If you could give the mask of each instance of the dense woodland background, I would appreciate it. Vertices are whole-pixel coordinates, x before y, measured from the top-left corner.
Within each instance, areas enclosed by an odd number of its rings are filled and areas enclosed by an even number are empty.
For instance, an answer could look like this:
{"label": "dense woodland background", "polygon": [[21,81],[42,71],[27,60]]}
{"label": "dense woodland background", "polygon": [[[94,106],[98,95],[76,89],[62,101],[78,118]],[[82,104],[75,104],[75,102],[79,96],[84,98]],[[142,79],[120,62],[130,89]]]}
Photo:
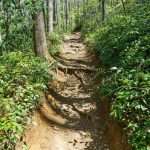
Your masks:
{"label": "dense woodland background", "polygon": [[63,35],[76,31],[81,31],[81,39],[86,43],[90,50],[94,52],[98,57],[103,67],[97,69],[97,74],[103,75],[103,81],[99,89],[99,94],[103,97],[109,97],[112,101],[112,108],[111,117],[122,123],[128,136],[128,140],[134,149],[139,150],[150,150],[150,7],[149,0],[61,0],[0,0],[0,149],[13,150],[21,135],[26,129],[27,125],[31,123],[30,116],[32,112],[38,105],[40,100],[39,91],[45,91],[47,82],[52,80],[51,70],[59,64],[55,58],[59,53],[59,46],[63,41]]}

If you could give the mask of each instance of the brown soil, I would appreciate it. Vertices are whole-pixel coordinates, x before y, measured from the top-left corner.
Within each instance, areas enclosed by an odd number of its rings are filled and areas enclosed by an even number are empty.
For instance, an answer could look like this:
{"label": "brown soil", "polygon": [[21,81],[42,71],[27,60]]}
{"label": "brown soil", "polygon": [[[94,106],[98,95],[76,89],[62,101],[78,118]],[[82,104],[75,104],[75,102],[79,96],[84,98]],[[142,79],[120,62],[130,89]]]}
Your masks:
{"label": "brown soil", "polygon": [[[112,142],[107,138],[105,134],[106,128],[105,129],[99,114],[99,109],[97,108],[99,99],[97,95],[93,91],[98,83],[94,80],[95,72],[93,71],[98,64],[95,58],[86,48],[79,40],[80,34],[76,33],[65,37],[65,43],[61,46],[61,50],[59,59],[65,64],[69,66],[81,66],[81,70],[79,69],[72,69],[68,67],[70,69],[59,69],[53,74],[54,78],[53,83],[49,83],[49,88],[47,93],[43,96],[42,101],[40,108],[36,112],[33,118],[34,122],[27,132],[21,144],[18,144],[16,150],[22,150],[22,143],[26,144],[29,150],[119,150],[114,148]],[[87,68],[93,68],[91,69],[85,69]]]}
{"label": "brown soil", "polygon": [[127,141],[127,137],[124,131],[123,130],[123,126],[122,124],[117,122],[110,117],[111,103],[112,102],[108,99],[104,98],[100,98],[99,104],[100,116],[100,117],[105,128],[104,134],[108,137],[109,137],[110,141],[110,145],[112,145],[113,149],[116,150],[132,150],[131,146],[129,145]]}

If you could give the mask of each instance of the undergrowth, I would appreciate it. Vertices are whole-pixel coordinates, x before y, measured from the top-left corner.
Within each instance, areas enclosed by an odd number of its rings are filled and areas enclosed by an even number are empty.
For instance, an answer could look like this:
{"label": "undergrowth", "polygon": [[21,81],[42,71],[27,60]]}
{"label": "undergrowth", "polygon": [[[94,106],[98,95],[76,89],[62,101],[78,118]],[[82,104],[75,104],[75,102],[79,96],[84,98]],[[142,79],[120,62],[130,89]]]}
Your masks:
{"label": "undergrowth", "polygon": [[98,25],[97,24],[98,21],[93,18],[93,20],[88,20],[85,26],[83,26],[82,32],[82,36],[85,40],[91,49],[98,55],[100,60],[106,69],[105,74],[107,74],[104,78],[101,86],[100,87],[100,95],[110,97],[112,100],[112,104],[111,115],[120,122],[124,123],[124,128],[128,136],[128,142],[132,145],[133,149],[140,150],[150,150],[150,33],[150,25],[149,27],[150,19],[150,5],[146,2],[134,2],[134,4],[130,4],[126,5],[127,15],[120,13],[114,15],[113,13],[108,16],[107,20],[102,23]]}
{"label": "undergrowth", "polygon": [[63,33],[54,33],[52,34],[48,34],[47,37],[49,49],[49,51],[52,55],[56,55],[59,54],[60,46],[61,42],[62,43],[64,39]]}
{"label": "undergrowth", "polygon": [[41,58],[37,57],[35,57],[33,53],[29,52],[26,53],[22,52],[11,52],[7,54],[6,55],[0,56],[0,149],[5,150],[11,150],[15,149],[15,146],[17,142],[20,138],[20,136],[24,130],[25,130],[27,125],[31,123],[30,116],[32,112],[32,110],[38,106],[40,100],[39,91],[45,90],[47,81],[51,80],[53,78],[50,74],[50,70],[51,70],[53,66],[48,62],[47,62]]}

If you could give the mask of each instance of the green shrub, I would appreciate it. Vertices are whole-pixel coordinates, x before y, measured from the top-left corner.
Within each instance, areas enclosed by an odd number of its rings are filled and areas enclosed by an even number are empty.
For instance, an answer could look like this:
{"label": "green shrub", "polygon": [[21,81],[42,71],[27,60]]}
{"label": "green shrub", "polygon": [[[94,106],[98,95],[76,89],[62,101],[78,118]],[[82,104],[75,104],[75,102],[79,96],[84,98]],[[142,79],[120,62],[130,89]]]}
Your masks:
{"label": "green shrub", "polygon": [[149,149],[150,139],[150,87],[150,74],[142,72],[142,71],[131,70],[126,72],[122,71],[120,72],[115,74],[108,79],[104,81],[100,88],[100,95],[103,96],[109,96],[112,100],[112,110],[111,115],[119,121],[124,123],[126,132],[128,133],[129,141],[129,142],[135,149],[140,150],[147,150]]}
{"label": "green shrub", "polygon": [[35,57],[33,53],[13,52],[10,53],[0,57],[0,144],[0,149],[5,149],[10,150],[14,149],[15,146],[21,134],[25,129],[26,125],[30,123],[30,119],[29,115],[31,114],[32,110],[38,106],[40,98],[39,97],[38,91],[44,90],[46,87],[46,82],[52,79],[52,76],[50,75],[50,71],[52,67],[49,62],[47,62],[41,58],[37,57]]}
{"label": "green shrub", "polygon": [[[142,14],[142,12],[146,9],[148,9],[148,6],[145,6],[139,16],[134,16],[134,14],[130,16],[121,16],[123,15],[115,16],[110,18],[107,23],[105,23],[100,27],[97,29],[93,39],[94,43],[91,46],[94,51],[98,53],[103,64],[110,66],[115,66],[113,65],[121,66],[123,61],[120,61],[125,58],[126,59],[130,57],[130,59],[134,58],[134,55],[145,52],[148,53],[149,45],[148,46],[149,38],[149,33],[150,27],[147,25],[150,20],[148,21],[149,12]],[[142,15],[144,16],[142,18],[141,14]],[[127,56],[127,54],[129,55],[131,56]],[[130,65],[132,65],[131,62]],[[126,55],[125,57],[123,56]]]}
{"label": "green shrub", "polygon": [[63,35],[59,35],[59,34],[54,33],[52,34],[47,35],[47,37],[49,48],[50,53],[54,55],[58,53],[59,53],[59,48],[60,50],[59,46],[62,42],[64,39]]}

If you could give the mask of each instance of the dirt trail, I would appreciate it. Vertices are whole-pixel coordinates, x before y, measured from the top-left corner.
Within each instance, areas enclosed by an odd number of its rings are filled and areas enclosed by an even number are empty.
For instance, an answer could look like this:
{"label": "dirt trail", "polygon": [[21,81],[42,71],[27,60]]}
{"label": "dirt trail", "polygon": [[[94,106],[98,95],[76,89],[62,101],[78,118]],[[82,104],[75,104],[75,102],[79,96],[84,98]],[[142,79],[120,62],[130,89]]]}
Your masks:
{"label": "dirt trail", "polygon": [[[65,37],[65,43],[61,46],[60,59],[65,65],[72,66],[82,66],[81,69],[58,69],[54,76],[54,82],[49,84],[49,89],[46,95],[43,99],[41,106],[34,116],[34,123],[32,127],[27,132],[23,141],[27,144],[29,150],[112,150],[108,143],[108,141],[104,134],[103,128],[99,116],[99,112],[97,107],[97,103],[98,97],[92,92],[93,88],[96,84],[93,78],[95,73],[90,69],[83,69],[83,67],[88,68],[92,68],[96,67],[96,62],[93,55],[89,53],[85,46],[79,41],[80,33],[76,33]],[[22,148],[18,146],[17,150]]]}

